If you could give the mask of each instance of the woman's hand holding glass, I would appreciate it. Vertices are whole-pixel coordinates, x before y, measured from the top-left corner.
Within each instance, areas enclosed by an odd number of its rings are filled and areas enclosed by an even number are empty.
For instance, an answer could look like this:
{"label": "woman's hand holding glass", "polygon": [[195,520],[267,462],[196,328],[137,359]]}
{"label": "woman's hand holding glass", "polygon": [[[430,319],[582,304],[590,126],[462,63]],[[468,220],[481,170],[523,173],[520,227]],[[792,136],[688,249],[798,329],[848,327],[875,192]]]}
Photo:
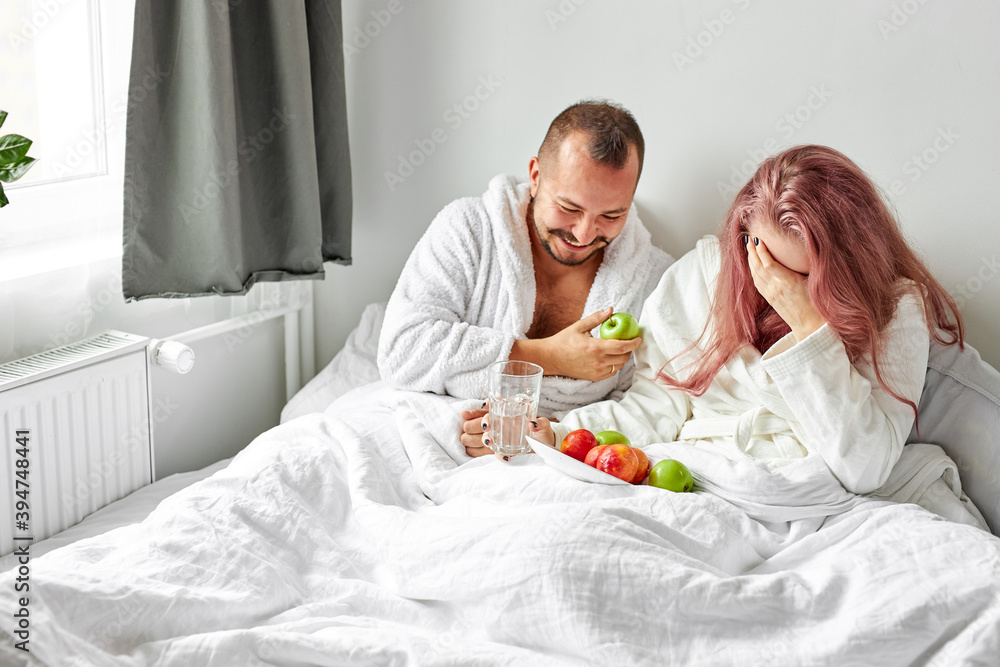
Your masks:
{"label": "woman's hand holding glass", "polygon": [[[461,411],[461,417],[463,421],[460,439],[469,456],[477,457],[495,453],[490,445],[489,430],[489,417],[488,410],[484,407],[476,410]],[[531,425],[531,437],[553,447],[554,436],[549,419],[538,417]],[[506,460],[501,454],[495,454],[502,460]]]}
{"label": "woman's hand holding glass", "polygon": [[462,444],[466,449],[468,456],[477,457],[493,453],[483,442],[484,428],[487,421],[488,411],[485,403],[481,409],[461,411],[460,416],[463,421],[460,439]]}
{"label": "woman's hand holding glass", "polygon": [[790,328],[798,343],[823,326],[827,322],[814,306],[809,295],[807,277],[788,268],[773,258],[762,240],[745,236],[749,266],[754,284],[758,291]]}

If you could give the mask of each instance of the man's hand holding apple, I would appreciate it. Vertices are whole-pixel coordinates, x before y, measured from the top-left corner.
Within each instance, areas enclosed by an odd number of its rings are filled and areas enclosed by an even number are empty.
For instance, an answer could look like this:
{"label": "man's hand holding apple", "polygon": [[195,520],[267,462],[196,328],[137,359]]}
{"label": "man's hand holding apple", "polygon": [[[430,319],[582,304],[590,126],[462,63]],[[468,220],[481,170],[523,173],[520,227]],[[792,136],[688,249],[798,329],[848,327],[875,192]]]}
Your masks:
{"label": "man's hand holding apple", "polygon": [[556,375],[592,381],[604,380],[621,370],[631,354],[642,342],[641,336],[626,340],[594,338],[589,331],[600,325],[612,315],[614,309],[608,308],[584,318],[552,336],[540,339],[516,340],[509,356],[509,360],[529,361],[542,366],[545,375]]}

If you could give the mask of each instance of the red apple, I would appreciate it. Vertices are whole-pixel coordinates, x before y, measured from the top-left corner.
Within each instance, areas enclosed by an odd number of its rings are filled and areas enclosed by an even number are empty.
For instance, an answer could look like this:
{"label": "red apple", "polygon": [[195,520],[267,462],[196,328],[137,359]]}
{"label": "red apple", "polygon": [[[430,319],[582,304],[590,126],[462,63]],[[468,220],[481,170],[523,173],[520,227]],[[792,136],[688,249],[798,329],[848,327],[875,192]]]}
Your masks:
{"label": "red apple", "polygon": [[631,447],[637,457],[639,462],[639,466],[636,475],[631,481],[632,484],[641,484],[649,472],[650,468],[650,462],[644,451],[635,447]]}
{"label": "red apple", "polygon": [[584,461],[589,451],[598,444],[596,439],[593,433],[586,429],[578,429],[569,433],[563,440],[560,446],[560,451],[580,461]]}
{"label": "red apple", "polygon": [[591,449],[587,454],[584,461],[588,466],[596,467],[596,462],[597,458],[607,445],[598,445]]}
{"label": "red apple", "polygon": [[598,455],[595,468],[611,475],[630,483],[636,475],[639,467],[639,460],[633,449],[628,446],[618,444],[606,445],[608,446]]}

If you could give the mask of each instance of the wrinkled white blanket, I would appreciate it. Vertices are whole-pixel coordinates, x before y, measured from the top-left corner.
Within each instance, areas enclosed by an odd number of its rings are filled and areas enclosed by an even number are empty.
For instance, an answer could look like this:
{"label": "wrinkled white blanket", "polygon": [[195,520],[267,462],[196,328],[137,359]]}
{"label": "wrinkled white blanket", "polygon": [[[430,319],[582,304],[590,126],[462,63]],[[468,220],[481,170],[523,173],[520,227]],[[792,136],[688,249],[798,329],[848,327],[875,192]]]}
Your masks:
{"label": "wrinkled white blanket", "polygon": [[[721,461],[706,451],[689,460],[702,490],[680,495],[649,487],[605,486],[576,481],[528,455],[506,465],[493,458],[467,459],[457,439],[458,402],[438,396],[397,392],[375,382],[342,396],[325,414],[308,414],[262,434],[219,473],[168,498],[144,521],[54,551],[30,563],[31,665],[327,665],[770,664],[986,664],[1000,654],[1000,539],[974,527],[944,521],[919,507],[853,496],[825,478],[819,466],[796,479],[750,461]],[[14,571],[0,580],[0,634],[12,632]],[[0,642],[0,664],[22,664],[28,657],[5,635]],[[674,444],[649,447],[651,459],[669,455]]]}

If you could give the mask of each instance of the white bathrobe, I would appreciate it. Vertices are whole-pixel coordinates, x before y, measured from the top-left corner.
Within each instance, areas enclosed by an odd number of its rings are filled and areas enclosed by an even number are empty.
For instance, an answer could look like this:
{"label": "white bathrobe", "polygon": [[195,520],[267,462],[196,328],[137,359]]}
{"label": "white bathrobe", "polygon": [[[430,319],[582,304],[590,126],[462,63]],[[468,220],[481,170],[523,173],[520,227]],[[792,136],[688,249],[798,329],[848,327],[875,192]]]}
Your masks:
{"label": "white bathrobe", "polygon": [[[377,354],[381,378],[402,389],[447,394],[462,398],[486,398],[486,367],[493,362],[507,359],[515,339],[524,339],[534,317],[536,289],[526,214],[530,184],[511,176],[500,175],[492,179],[482,198],[462,198],[446,206],[436,217],[409,257],[387,306]],[[585,316],[607,307],[639,317],[642,304],[673,259],[653,244],[633,205],[621,234],[608,246],[584,308]],[[548,376],[543,379],[539,416],[553,416],[578,406],[610,398],[618,398],[631,382],[634,365],[632,361],[610,378],[596,382]]]}
{"label": "white bathrobe", "polygon": [[[554,428],[557,443],[573,428],[616,429],[640,447],[656,443],[682,442],[695,446],[699,461],[715,452],[733,460],[756,460],[793,478],[798,474],[793,466],[815,467],[817,455],[841,485],[849,491],[897,501],[916,502],[954,520],[982,526],[981,515],[961,493],[956,473],[946,489],[942,470],[956,468],[939,447],[931,445],[908,446],[903,457],[904,444],[914,422],[914,409],[884,391],[867,359],[851,364],[840,338],[827,324],[796,345],[790,333],[762,355],[748,344],[722,368],[704,395],[695,397],[654,380],[661,367],[672,376],[697,357],[697,351],[685,352],[701,333],[707,319],[720,263],[719,240],[714,236],[704,238],[667,271],[643,308],[644,343],[636,352],[635,382],[620,402],[604,402],[569,412]],[[929,334],[920,299],[913,291],[899,300],[895,316],[885,332],[886,346],[879,360],[881,372],[898,394],[918,404],[924,383],[929,349]],[[929,498],[943,492],[950,496],[944,509]]]}

